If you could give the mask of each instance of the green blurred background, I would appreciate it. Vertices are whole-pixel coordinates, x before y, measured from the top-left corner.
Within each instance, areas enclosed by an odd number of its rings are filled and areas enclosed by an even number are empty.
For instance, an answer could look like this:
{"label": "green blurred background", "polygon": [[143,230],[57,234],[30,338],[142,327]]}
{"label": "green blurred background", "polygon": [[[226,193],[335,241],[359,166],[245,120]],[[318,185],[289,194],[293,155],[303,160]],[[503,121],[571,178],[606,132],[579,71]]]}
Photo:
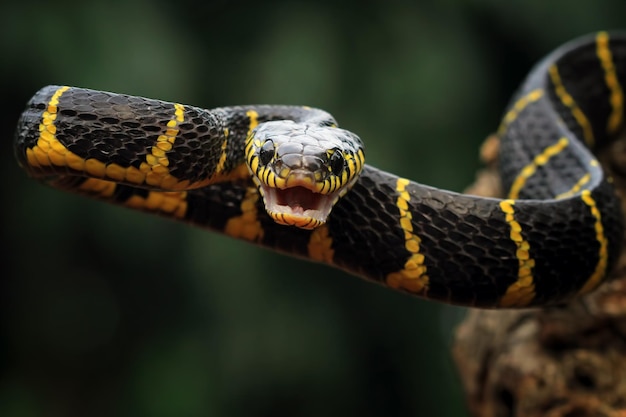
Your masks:
{"label": "green blurred background", "polygon": [[11,145],[14,127],[23,105],[35,91],[46,84],[65,84],[146,96],[206,107],[253,103],[305,104],[324,108],[366,141],[368,163],[428,184],[460,191],[472,181],[478,166],[478,145],[495,127],[513,90],[538,58],[564,41],[595,30],[625,27],[625,0],[459,0],[402,2],[340,1],[295,2],[114,0],[89,2],[25,1],[4,2],[1,15],[2,97],[2,241],[0,416],[177,416],[464,416],[463,394],[450,355],[453,330],[466,310],[407,297],[323,266],[294,260],[218,235],[47,188],[27,178],[14,161]]}

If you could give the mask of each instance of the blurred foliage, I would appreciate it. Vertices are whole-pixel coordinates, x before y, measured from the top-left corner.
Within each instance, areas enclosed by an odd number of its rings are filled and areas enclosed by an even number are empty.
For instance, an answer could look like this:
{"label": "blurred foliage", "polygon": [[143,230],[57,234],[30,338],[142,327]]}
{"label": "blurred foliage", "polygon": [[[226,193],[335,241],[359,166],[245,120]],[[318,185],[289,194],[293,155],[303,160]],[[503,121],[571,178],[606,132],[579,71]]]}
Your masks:
{"label": "blurred foliage", "polygon": [[593,30],[625,27],[626,3],[622,0],[466,0],[377,2],[369,1],[168,1],[128,0],[51,2],[27,0],[4,3],[0,20],[0,50],[2,54],[2,176],[4,180],[1,323],[0,415],[9,417],[52,416],[334,416],[465,416],[462,394],[450,356],[451,335],[464,310],[400,295],[319,265],[288,258],[211,233],[53,190],[28,179],[14,161],[11,145],[15,123],[26,100],[46,84],[66,84],[146,96],[207,107],[251,103],[307,104],[327,109],[366,141],[369,163],[428,184],[459,190],[470,183],[478,166],[477,149],[483,138],[494,130],[511,94],[535,61],[562,42]]}

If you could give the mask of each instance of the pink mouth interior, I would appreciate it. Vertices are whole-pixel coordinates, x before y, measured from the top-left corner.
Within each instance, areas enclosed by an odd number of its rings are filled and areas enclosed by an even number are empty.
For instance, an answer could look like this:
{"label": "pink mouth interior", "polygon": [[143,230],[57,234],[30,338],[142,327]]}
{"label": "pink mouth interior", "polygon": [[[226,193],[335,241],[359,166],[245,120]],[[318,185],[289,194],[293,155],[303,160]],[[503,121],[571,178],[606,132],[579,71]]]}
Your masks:
{"label": "pink mouth interior", "polygon": [[276,190],[276,204],[283,206],[289,206],[294,214],[302,214],[307,210],[318,210],[320,206],[323,195],[318,193],[313,192],[301,186],[294,187],[281,190]]}
{"label": "pink mouth interior", "polygon": [[264,197],[266,209],[269,213],[277,213],[305,219],[308,218],[313,219],[319,223],[324,223],[332,208],[332,206],[337,196],[334,194],[322,194],[314,192],[302,186],[295,186],[284,189],[280,189],[264,187]]}

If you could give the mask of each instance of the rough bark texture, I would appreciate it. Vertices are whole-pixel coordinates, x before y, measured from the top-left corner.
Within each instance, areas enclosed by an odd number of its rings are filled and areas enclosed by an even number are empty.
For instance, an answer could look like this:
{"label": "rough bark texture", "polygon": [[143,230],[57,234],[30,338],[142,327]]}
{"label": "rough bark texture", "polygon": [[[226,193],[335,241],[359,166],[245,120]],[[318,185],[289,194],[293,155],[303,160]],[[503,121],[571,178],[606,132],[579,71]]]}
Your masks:
{"label": "rough bark texture", "polygon": [[[590,295],[563,306],[543,309],[498,311],[471,310],[456,331],[453,354],[467,397],[468,408],[473,416],[488,417],[578,417],[597,416],[626,417],[626,249],[612,274],[612,279]],[[500,196],[501,190],[497,175],[497,157],[498,139],[490,136],[483,146],[481,154],[487,166],[467,193],[489,196]],[[621,138],[598,156],[608,172],[612,175],[623,202],[626,195],[626,140]]]}

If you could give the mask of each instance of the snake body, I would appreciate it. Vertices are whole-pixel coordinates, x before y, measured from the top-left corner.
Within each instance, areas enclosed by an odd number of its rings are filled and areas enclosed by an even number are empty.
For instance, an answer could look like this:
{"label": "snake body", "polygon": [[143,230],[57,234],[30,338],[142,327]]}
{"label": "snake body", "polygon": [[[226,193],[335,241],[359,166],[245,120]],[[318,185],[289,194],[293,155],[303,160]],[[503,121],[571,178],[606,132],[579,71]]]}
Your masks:
{"label": "snake body", "polygon": [[[324,263],[397,290],[448,303],[488,308],[537,306],[562,302],[595,289],[607,276],[618,257],[623,234],[622,212],[610,181],[591,152],[608,143],[623,128],[626,75],[626,36],[602,32],[566,43],[538,63],[513,98],[497,132],[500,142],[499,164],[506,197],[499,199],[470,196],[426,186],[364,164],[362,149],[357,145],[338,160],[334,149],[311,158],[335,164],[327,169],[338,174],[326,192],[350,181],[351,189],[343,191],[328,217],[305,228],[282,225],[266,212],[257,179],[252,182],[250,174],[264,169],[259,162],[252,169],[244,164],[246,158],[268,159],[259,155],[265,142],[258,139],[253,152],[252,138],[270,122],[284,130],[287,123],[333,129],[347,136],[356,136],[337,128],[334,118],[321,110],[294,106],[235,106],[210,110],[157,100],[73,87],[47,86],[33,95],[18,123],[15,150],[19,163],[30,175],[58,187],[139,210],[155,213],[261,245],[283,253]],[[304,180],[298,180],[298,187],[316,188]],[[268,180],[285,185],[288,180]]]}

